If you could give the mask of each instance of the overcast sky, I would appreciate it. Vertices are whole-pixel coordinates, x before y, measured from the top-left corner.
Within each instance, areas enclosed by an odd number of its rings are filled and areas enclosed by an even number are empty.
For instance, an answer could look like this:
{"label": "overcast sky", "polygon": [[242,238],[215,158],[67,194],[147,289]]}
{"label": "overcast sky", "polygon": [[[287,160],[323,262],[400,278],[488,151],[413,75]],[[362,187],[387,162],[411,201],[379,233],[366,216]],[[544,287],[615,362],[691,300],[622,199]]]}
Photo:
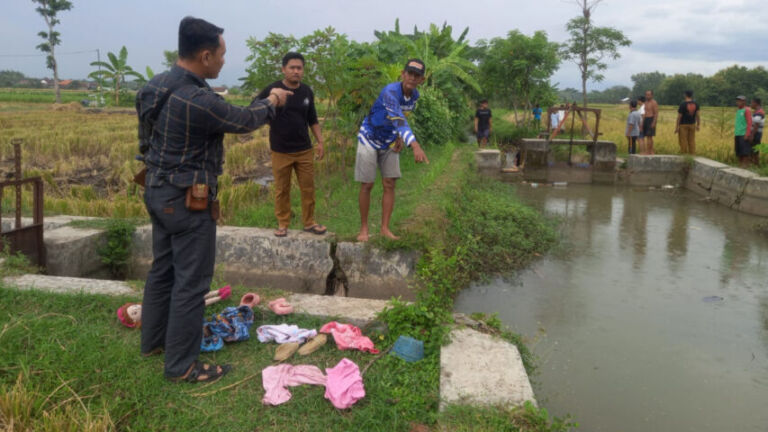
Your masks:
{"label": "overcast sky", "polygon": [[[563,42],[566,38],[564,24],[580,12],[572,1],[554,0],[420,0],[395,2],[378,0],[158,0],[72,0],[75,8],[60,15],[62,44],[58,47],[61,78],[84,78],[93,69],[88,64],[96,59],[96,50],[117,52],[124,44],[127,48],[129,64],[143,73],[146,66],[162,71],[163,50],[176,49],[178,21],[187,14],[204,18],[224,28],[228,49],[226,63],[219,79],[211,83],[235,85],[244,74],[248,52],[245,42],[251,36],[261,38],[272,32],[302,36],[330,25],[358,42],[374,40],[373,31],[392,29],[396,18],[400,17],[401,29],[410,31],[415,24],[424,29],[430,24],[447,22],[454,27],[455,37],[467,26],[471,41],[503,36],[513,28],[530,35],[537,30],[545,30],[553,41]],[[611,62],[604,83],[590,83],[588,87],[601,89],[614,84],[630,85],[632,73],[658,70],[667,73],[695,72],[708,75],[736,63],[749,66],[764,65],[768,60],[768,47],[764,25],[768,20],[768,7],[756,7],[760,2],[742,0],[604,0],[593,15],[596,25],[620,28],[634,45],[621,51],[621,59]],[[34,47],[41,41],[36,32],[44,30],[44,23],[30,0],[3,0],[5,4],[0,20],[0,70],[13,69],[35,77],[50,76],[43,56],[21,57],[38,54]],[[570,63],[564,63],[552,79],[560,88],[580,86],[577,67]]]}

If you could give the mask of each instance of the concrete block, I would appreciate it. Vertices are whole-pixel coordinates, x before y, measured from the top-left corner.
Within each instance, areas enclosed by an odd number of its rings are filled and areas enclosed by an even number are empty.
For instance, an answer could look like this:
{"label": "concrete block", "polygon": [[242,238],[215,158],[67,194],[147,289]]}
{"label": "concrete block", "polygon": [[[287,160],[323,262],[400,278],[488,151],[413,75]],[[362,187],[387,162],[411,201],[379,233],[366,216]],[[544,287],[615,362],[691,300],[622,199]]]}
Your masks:
{"label": "concrete block", "polygon": [[749,180],[745,187],[743,195],[738,207],[739,210],[744,212],[761,216],[768,216],[768,177],[756,177]]}
{"label": "concrete block", "polygon": [[482,170],[489,169],[493,169],[498,170],[501,168],[500,151],[491,149],[484,150],[480,150],[475,152],[475,158],[478,169]]}
{"label": "concrete block", "polygon": [[628,159],[627,173],[627,177],[629,184],[637,186],[659,186],[668,184],[677,185],[683,185],[689,168],[689,162],[685,157],[672,155],[630,155]]}
{"label": "concrete block", "polygon": [[[59,215],[57,216],[52,216],[44,217],[43,222],[44,230],[51,230],[59,228],[77,220],[95,220],[100,218],[77,216]],[[4,215],[2,219],[2,231],[7,231],[15,228],[15,219],[13,215]],[[33,222],[33,218],[27,217],[22,217],[22,227],[31,225]]]}
{"label": "concrete block", "polygon": [[452,403],[487,405],[520,406],[526,401],[536,403],[531,385],[522,363],[520,355],[516,347],[510,343],[499,338],[470,329],[464,328],[451,331],[451,343],[441,348],[440,360],[441,364],[440,390],[441,408]]}
{"label": "concrete block", "polygon": [[712,184],[710,192],[710,198],[715,201],[727,206],[732,207],[737,206],[741,200],[748,182],[752,179],[758,178],[758,175],[750,171],[739,168],[724,168],[716,171]]}
{"label": "concrete block", "polygon": [[711,188],[717,171],[723,169],[728,168],[731,166],[702,157],[695,157],[685,183],[685,187],[690,190],[699,194],[709,196]]}
{"label": "concrete block", "polygon": [[344,272],[348,281],[348,296],[381,299],[386,299],[399,296],[409,300],[414,299],[414,293],[408,284],[415,272],[415,267],[419,257],[418,252],[408,251],[401,251],[385,252],[370,247],[362,243],[341,242],[337,244],[336,253],[341,268]]}
{"label": "concrete block", "polygon": [[375,320],[378,313],[387,307],[389,301],[348,297],[315,295],[309,294],[291,294],[286,300],[293,305],[296,312],[316,316],[328,318],[338,318],[347,323],[350,323],[359,327],[363,327]]}
{"label": "concrete block", "polygon": [[7,277],[2,280],[6,285],[14,287],[21,290],[40,290],[50,292],[72,294],[80,293],[110,295],[138,295],[127,283],[120,281],[116,281],[67,277],[27,274],[27,275]]}
{"label": "concrete block", "polygon": [[61,276],[84,277],[96,276],[101,277],[109,277],[108,272],[97,251],[106,244],[107,236],[106,231],[93,229],[82,229],[65,226],[61,227],[44,232],[44,243],[46,248],[47,260],[46,270],[49,275]]}
{"label": "concrete block", "polygon": [[[223,275],[229,283],[253,286],[267,286],[296,292],[320,294],[325,292],[326,279],[333,267],[330,251],[331,244],[327,240],[330,234],[319,236],[301,231],[290,230],[287,237],[281,238],[274,237],[272,229],[224,226],[218,228],[216,243],[216,264],[223,266]],[[132,252],[132,261],[129,278],[145,279],[152,262],[151,225],[138,228],[135,234]]]}
{"label": "concrete block", "polygon": [[520,151],[522,155],[522,159],[526,169],[539,169],[548,167],[550,149],[547,141],[543,139],[522,139],[520,146]]}

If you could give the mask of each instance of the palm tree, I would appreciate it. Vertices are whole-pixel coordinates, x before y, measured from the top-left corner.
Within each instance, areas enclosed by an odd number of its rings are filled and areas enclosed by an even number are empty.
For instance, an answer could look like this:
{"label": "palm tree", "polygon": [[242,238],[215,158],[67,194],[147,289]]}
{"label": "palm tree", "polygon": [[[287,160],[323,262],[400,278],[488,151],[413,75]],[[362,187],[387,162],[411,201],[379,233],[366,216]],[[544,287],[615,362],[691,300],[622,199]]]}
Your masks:
{"label": "palm tree", "polygon": [[100,61],[92,62],[90,65],[102,68],[89,74],[89,77],[99,81],[104,79],[108,79],[112,81],[115,98],[115,105],[119,105],[120,86],[125,82],[125,76],[132,76],[142,80],[146,80],[143,76],[127,65],[127,50],[124,45],[120,51],[118,56],[111,52],[108,53],[109,63]]}

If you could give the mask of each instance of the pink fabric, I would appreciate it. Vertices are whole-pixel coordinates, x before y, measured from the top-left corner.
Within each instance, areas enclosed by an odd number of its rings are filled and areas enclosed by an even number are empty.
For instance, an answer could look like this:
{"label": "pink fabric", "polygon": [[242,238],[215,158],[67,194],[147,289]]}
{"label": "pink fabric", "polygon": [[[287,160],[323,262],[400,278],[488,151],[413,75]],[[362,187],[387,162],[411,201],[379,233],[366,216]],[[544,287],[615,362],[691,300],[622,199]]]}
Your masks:
{"label": "pink fabric", "polygon": [[338,348],[342,350],[351,349],[355,349],[369,352],[375,354],[379,353],[379,350],[375,349],[373,342],[368,337],[364,336],[359,328],[350,324],[343,324],[333,321],[324,325],[319,332],[332,334],[336,343]]}
{"label": "pink fabric", "polygon": [[346,409],[350,407],[365,396],[363,381],[359,368],[356,364],[347,358],[343,358],[335,367],[326,370],[327,378],[325,398],[330,400],[333,405],[338,409]]}
{"label": "pink fabric", "polygon": [[279,364],[281,365],[267,367],[262,372],[263,386],[266,392],[261,402],[266,405],[278,405],[287,401],[291,398],[291,394],[286,387],[304,384],[326,385],[326,377],[318,367],[310,365],[299,365]]}

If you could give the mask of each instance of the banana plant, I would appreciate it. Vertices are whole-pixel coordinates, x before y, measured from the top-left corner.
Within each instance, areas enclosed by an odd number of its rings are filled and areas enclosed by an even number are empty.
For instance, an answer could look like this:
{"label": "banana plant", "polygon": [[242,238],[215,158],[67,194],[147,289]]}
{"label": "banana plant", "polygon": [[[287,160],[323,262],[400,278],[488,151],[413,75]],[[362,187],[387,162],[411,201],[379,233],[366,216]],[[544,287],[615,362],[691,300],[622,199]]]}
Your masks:
{"label": "banana plant", "polygon": [[146,80],[143,75],[133,70],[127,63],[127,50],[124,45],[117,56],[111,52],[107,53],[109,62],[97,61],[90,64],[94,67],[100,67],[100,69],[90,73],[89,77],[97,80],[102,79],[111,80],[113,84],[113,88],[115,99],[115,105],[119,105],[119,101],[121,89],[121,84],[125,84],[125,76],[132,76],[140,80]]}

